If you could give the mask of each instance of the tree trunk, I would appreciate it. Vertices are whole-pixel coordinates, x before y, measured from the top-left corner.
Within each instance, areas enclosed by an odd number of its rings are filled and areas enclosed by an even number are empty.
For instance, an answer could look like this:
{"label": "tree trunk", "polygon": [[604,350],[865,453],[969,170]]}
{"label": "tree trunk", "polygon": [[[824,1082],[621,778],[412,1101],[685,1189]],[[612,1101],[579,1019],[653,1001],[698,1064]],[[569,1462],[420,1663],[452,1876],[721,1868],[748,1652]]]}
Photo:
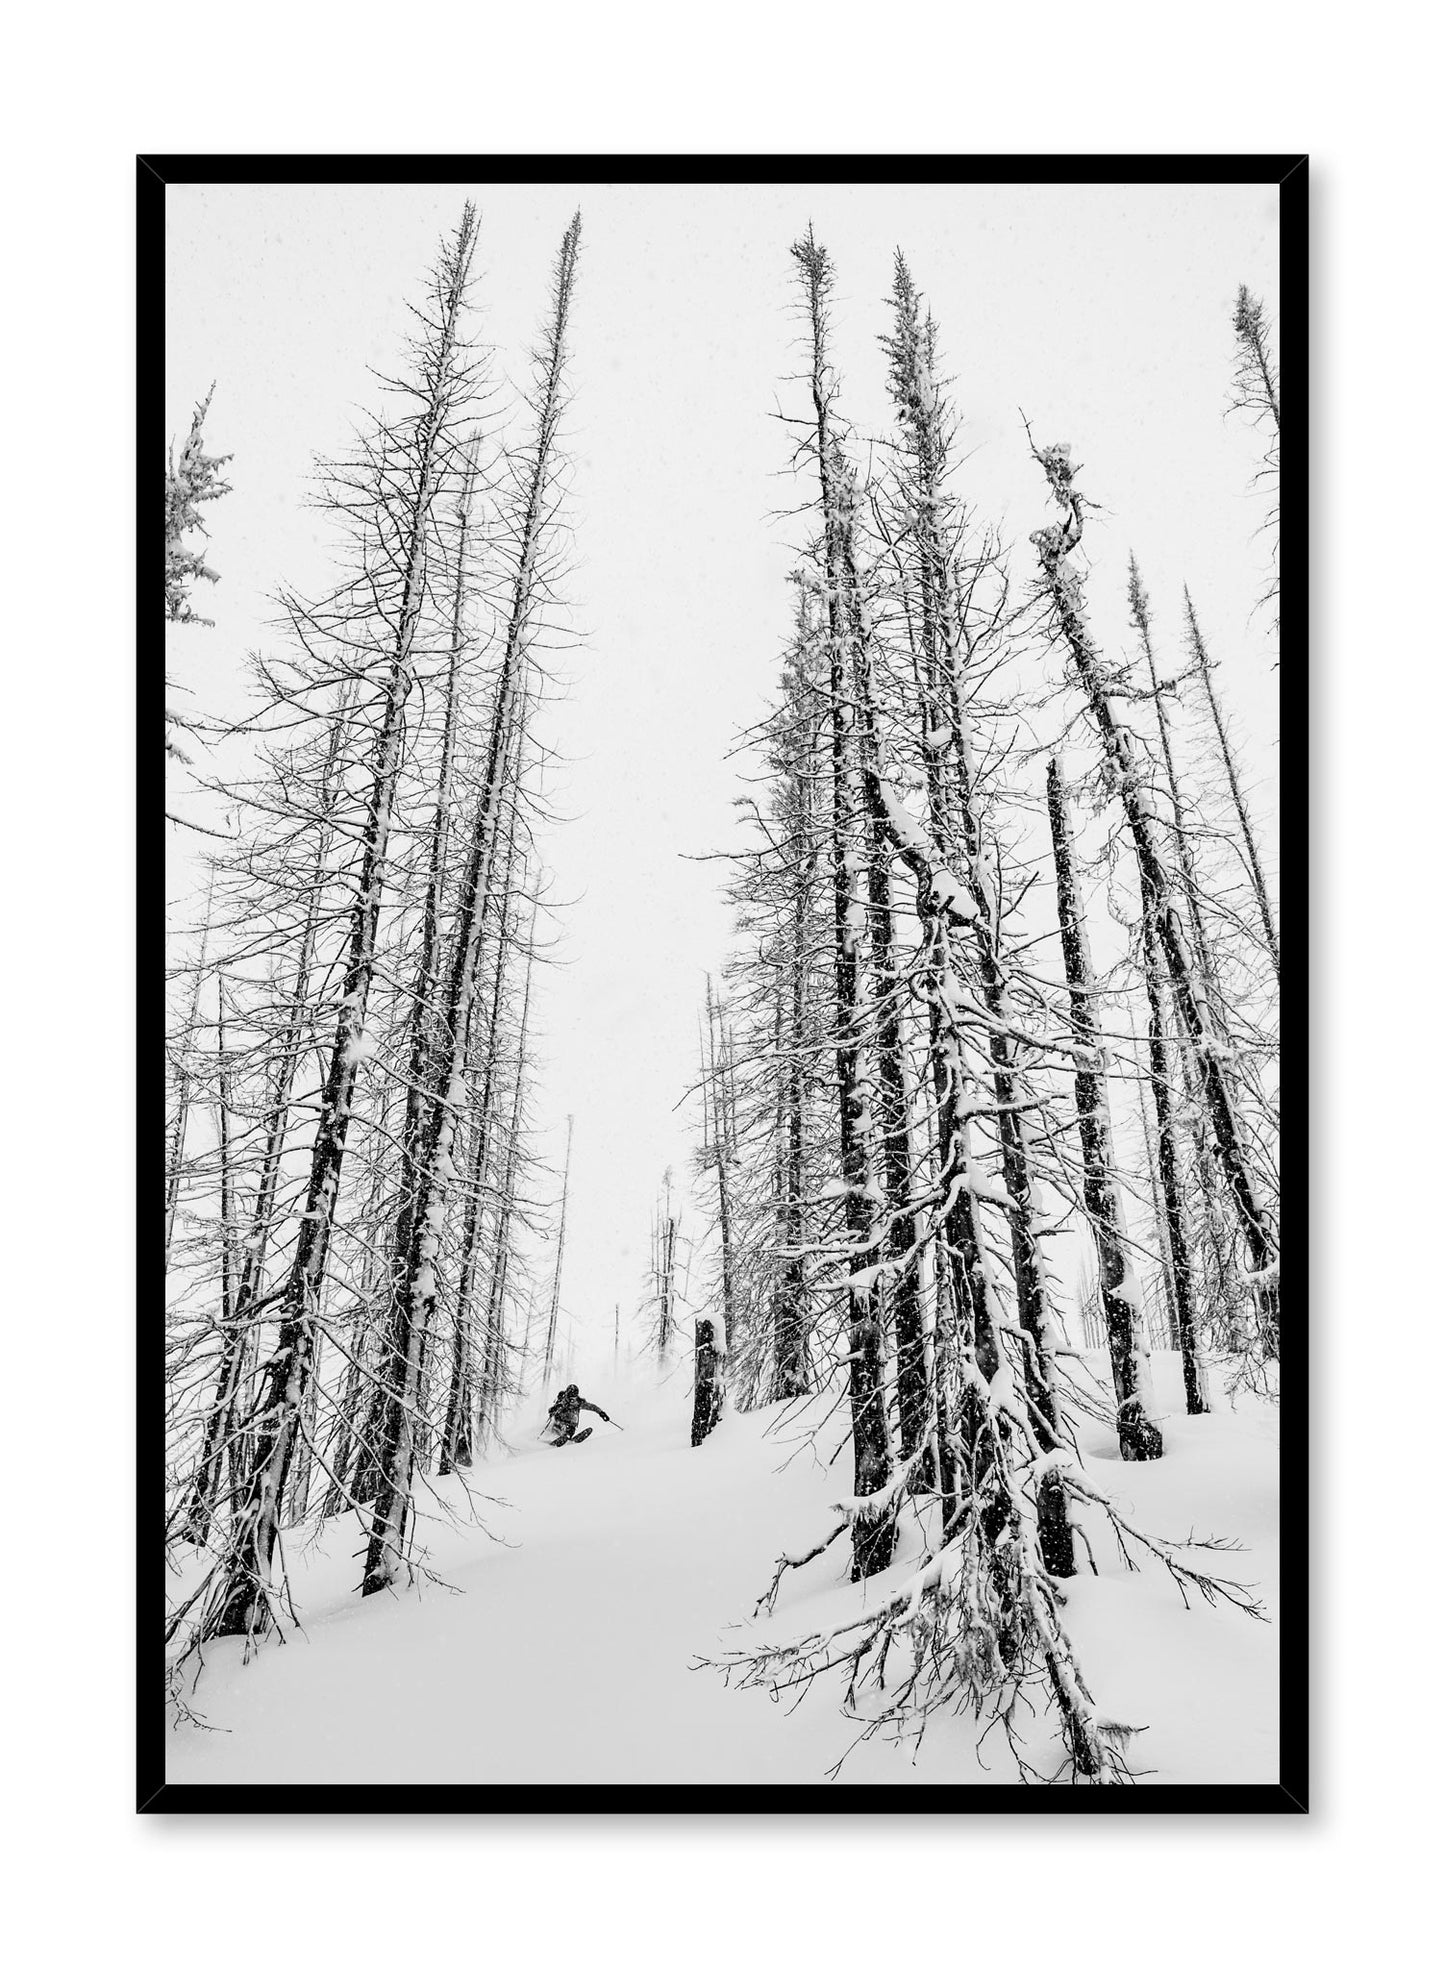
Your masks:
{"label": "tree trunk", "polygon": [[411,1006],[409,1054],[401,1148],[402,1205],[397,1217],[395,1270],[402,1272],[410,1245],[422,1142],[428,1113],[428,1087],[433,1077],[432,1054],[442,1038],[437,1029],[442,986],[440,913],[451,825],[451,801],[456,721],[456,690],[465,640],[463,614],[466,595],[467,547],[475,466],[475,448],[469,454],[456,514],[456,557],[451,609],[449,664],[444,699],[443,729],[425,889],[421,914],[421,934]]}
{"label": "tree trunk", "polygon": [[1071,833],[1057,762],[1050,758],[1048,769],[1048,801],[1057,884],[1060,930],[1072,1008],[1076,1098],[1084,1166],[1084,1198],[1098,1257],[1100,1284],[1117,1405],[1117,1431],[1123,1460],[1154,1460],[1163,1454],[1162,1438],[1152,1418],[1152,1383],[1141,1293],[1124,1246],[1123,1206],[1117,1187],[1106,1081],[1107,1065],[1094,1004],[1096,989],[1074,871]]}
{"label": "tree trunk", "polygon": [[566,1224],[574,1119],[570,1114],[567,1118],[567,1134],[562,1188],[559,1212],[557,1240],[543,1362],[544,1380],[550,1377],[554,1361],[560,1308],[561,1283],[565,1250]]}
{"label": "tree trunk", "polygon": [[715,1005],[710,974],[705,987],[708,1030],[708,1099],[712,1107],[713,1152],[717,1173],[723,1326],[725,1349],[730,1357],[734,1341],[735,1286],[729,1175],[733,1152],[728,1085],[727,1036],[721,1007]]}
{"label": "tree trunk", "polygon": [[451,1371],[438,1472],[442,1477],[472,1466],[475,1440],[474,1417],[475,1411],[470,1332],[479,1244],[480,1194],[485,1175],[487,1133],[479,1117],[474,1116],[457,1290]]}
{"label": "tree trunk", "polygon": [[1128,593],[1131,613],[1145,654],[1170,799],[1174,848],[1186,907],[1189,917],[1202,990],[1213,1022],[1223,1031],[1225,1008],[1219,985],[1211,938],[1207,934],[1200,905],[1200,887],[1192,845],[1185,821],[1185,808],[1175,758],[1167,710],[1153,646],[1150,607],[1137,564],[1131,554]]}
{"label": "tree trunk", "polygon": [[221,1354],[216,1395],[206,1419],[185,1533],[196,1545],[204,1545],[209,1535],[215,1496],[221,1479],[225,1443],[230,1439],[245,1335],[238,1315],[235,1238],[236,1215],[231,1147],[231,1085],[226,1063],[224,978],[218,970],[216,1027],[218,1074],[217,1127],[220,1187],[221,1249],[220,1278],[220,1314]]}
{"label": "tree trunk", "polygon": [[298,1439],[287,1503],[287,1523],[293,1527],[301,1525],[307,1516],[315,1440],[319,1414],[320,1374],[324,1340],[318,1333],[313,1372],[310,1379],[303,1417],[298,1427]]}
{"label": "tree trunk", "polygon": [[213,875],[208,886],[205,915],[181,1058],[176,1074],[177,1106],[167,1160],[164,1259],[165,1269],[168,1273],[184,1165],[184,1156],[191,1092],[191,1075],[185,1061],[196,1030],[210,932],[214,881]]}
{"label": "tree trunk", "polygon": [[[823,519],[830,705],[832,806],[831,847],[834,917],[835,1042],[840,1126],[840,1157],[849,1258],[848,1360],[856,1497],[868,1496],[887,1487],[892,1471],[883,1364],[883,1298],[872,1168],[873,1128],[862,1058],[865,1012],[861,959],[864,923],[854,870],[864,846],[859,797],[852,654],[857,632],[844,601],[851,511],[832,424],[826,349],[826,298],[832,270],[811,233],[793,249],[802,270],[812,338],[811,378],[820,505]],[[893,1513],[859,1514],[853,1521],[853,1579],[873,1576],[891,1563],[897,1532]]]}
{"label": "tree trunk", "polygon": [[[1150,1102],[1144,1091],[1144,1080],[1149,1077],[1147,1067],[1135,1081],[1145,1166],[1149,1184],[1151,1210],[1159,1256],[1159,1275],[1165,1306],[1165,1332],[1163,1344],[1168,1350],[1178,1351],[1180,1344],[1177,1306],[1164,1203],[1160,1184],[1156,1125],[1150,1114]],[[1133,1049],[1137,1054],[1138,1038],[1132,1005],[1129,1009],[1130,1036]],[[1151,1325],[1150,1334],[1151,1346],[1158,1347]]]}
{"label": "tree trunk", "polygon": [[1164,992],[1155,933],[1146,916],[1144,927],[1144,966],[1149,1009],[1148,1053],[1156,1116],[1156,1141],[1168,1257],[1167,1272],[1171,1279],[1188,1414],[1208,1413],[1207,1386],[1195,1320],[1192,1261],[1180,1185],[1168,1048],[1166,1043]]}
{"label": "tree trunk", "polygon": [[795,729],[791,800],[797,859],[792,874],[786,995],[786,1033],[783,1029],[784,1002],[781,998],[775,1030],[779,1060],[779,1096],[784,1126],[780,1166],[779,1245],[787,1255],[773,1293],[774,1399],[789,1400],[810,1392],[812,1384],[807,1266],[803,1252],[806,1149],[806,1060],[808,996],[808,919],[818,858],[813,816],[810,746],[807,758],[798,758],[800,735]]}
{"label": "tree trunk", "polygon": [[1280,981],[1280,957],[1278,933],[1257,847],[1254,830],[1222,711],[1214,687],[1212,673],[1213,665],[1207,651],[1192,600],[1186,587],[1185,598],[1189,636],[1208,704],[1246,854],[1253,892],[1264,936],[1278,985]]}
{"label": "tree trunk", "polygon": [[517,715],[516,753],[512,765],[512,790],[501,879],[484,900],[483,918],[490,916],[495,899],[497,926],[491,991],[482,1050],[482,1085],[475,1105],[471,1184],[466,1203],[462,1267],[464,1277],[457,1296],[449,1390],[443,1432],[439,1474],[448,1474],[457,1462],[469,1465],[472,1457],[473,1359],[470,1312],[473,1295],[469,1275],[475,1266],[479,1196],[491,1153],[500,1045],[500,1018],[512,929],[513,896],[517,870],[517,831],[527,705],[524,691]]}
{"label": "tree trunk", "polygon": [[494,1429],[502,1398],[506,1351],[506,1292],[512,1250],[511,1234],[516,1205],[517,1166],[520,1156],[535,925],[535,912],[528,938],[512,1110],[495,1230],[487,1316],[487,1376],[479,1428],[488,1424]]}
{"label": "tree trunk", "polygon": [[674,1306],[675,1250],[677,1222],[671,1210],[670,1174],[664,1188],[663,1209],[657,1221],[655,1271],[659,1310],[657,1333],[659,1361],[666,1361],[671,1345],[674,1322]]}
{"label": "tree trunk", "polygon": [[720,1416],[723,1403],[723,1371],[724,1357],[716,1347],[712,1322],[704,1317],[696,1322],[694,1361],[694,1405],[690,1445],[697,1448],[714,1429]]}

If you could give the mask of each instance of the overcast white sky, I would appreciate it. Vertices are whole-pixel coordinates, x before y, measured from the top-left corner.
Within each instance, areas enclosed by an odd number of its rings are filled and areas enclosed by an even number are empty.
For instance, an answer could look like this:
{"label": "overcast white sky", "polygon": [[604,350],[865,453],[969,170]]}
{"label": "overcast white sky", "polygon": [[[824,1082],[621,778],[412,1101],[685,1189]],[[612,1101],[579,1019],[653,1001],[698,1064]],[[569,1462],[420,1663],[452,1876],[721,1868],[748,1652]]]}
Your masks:
{"label": "overcast white sky", "polygon": [[[482,328],[502,371],[519,376],[561,230],[580,204],[584,249],[573,336],[574,568],[568,595],[585,638],[546,736],[573,762],[562,800],[575,819],[544,844],[566,912],[563,966],[546,978],[538,1112],[557,1160],[566,1113],[577,1116],[564,1305],[584,1325],[636,1304],[646,1263],[649,1214],[665,1166],[686,1169],[693,1116],[673,1111],[693,1072],[703,973],[720,965],[728,928],[715,870],[684,859],[728,844],[738,780],[726,757],[732,737],[765,707],[791,605],[783,580],[800,529],[769,516],[797,502],[785,475],[789,441],[772,410],[798,407],[790,243],[811,219],[838,266],[835,349],[847,415],[862,432],[886,429],[881,333],[894,245],[902,245],[935,313],[972,455],[961,488],[1018,540],[1052,515],[1018,425],[1021,406],[1040,441],[1070,441],[1096,500],[1089,603],[1103,642],[1120,647],[1124,558],[1137,552],[1172,656],[1180,586],[1187,577],[1219,658],[1272,835],[1275,710],[1261,624],[1250,616],[1262,577],[1250,434],[1222,416],[1231,365],[1230,308],[1240,280],[1277,305],[1276,187],[442,185],[424,187],[172,187],[168,196],[167,431],[184,432],[194,399],[216,378],[209,442],[234,454],[231,496],[211,510],[214,631],[189,631],[172,644],[170,666],[209,711],[238,709],[244,652],[270,640],[268,594],[282,579],[304,591],[325,582],[325,539],[302,504],[313,453],[337,450],[405,333],[405,304],[467,195],[479,203]],[[171,890],[188,886],[182,849]]]}

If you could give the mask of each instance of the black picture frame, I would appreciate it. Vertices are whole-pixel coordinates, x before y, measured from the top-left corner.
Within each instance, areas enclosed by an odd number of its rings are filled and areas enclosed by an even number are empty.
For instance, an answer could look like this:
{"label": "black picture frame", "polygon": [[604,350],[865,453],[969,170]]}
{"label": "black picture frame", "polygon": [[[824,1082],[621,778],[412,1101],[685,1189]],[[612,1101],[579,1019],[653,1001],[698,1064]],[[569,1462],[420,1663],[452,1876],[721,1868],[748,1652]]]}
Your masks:
{"label": "black picture frame", "polygon": [[[150,1066],[162,1053],[165,820],[162,777],[154,742],[164,710],[164,650],[150,578],[151,448],[164,424],[165,330],[165,199],[168,186],[193,184],[640,183],[1275,184],[1280,198],[1280,303],[1276,335],[1294,406],[1290,443],[1281,458],[1279,543],[1281,719],[1280,886],[1299,948],[1308,948],[1309,169],[1307,155],[1249,155],[735,156],[204,155],[142,154],[136,159],[137,393],[137,625],[138,1167],[145,1168],[164,1127],[160,1080]],[[467,1785],[179,1784],[165,1782],[165,1709],[153,1618],[164,1597],[164,1561],[152,1514],[163,1491],[163,1331],[152,1313],[160,1268],[149,1204],[138,1221],[136,1812],[144,1814],[363,1813],[578,1814],[978,1813],[1299,1814],[1309,1811],[1309,1356],[1307,1323],[1302,1321],[1282,1369],[1281,1458],[1281,1656],[1279,1783],[1068,1787],[917,1783],[899,1786],[532,1784]],[[1308,984],[1302,967],[1285,984],[1281,1009],[1289,1040],[1282,1062],[1281,1104],[1288,1117],[1283,1199],[1304,1224],[1308,1205]],[[1308,1305],[1307,1233],[1300,1231],[1292,1301]]]}

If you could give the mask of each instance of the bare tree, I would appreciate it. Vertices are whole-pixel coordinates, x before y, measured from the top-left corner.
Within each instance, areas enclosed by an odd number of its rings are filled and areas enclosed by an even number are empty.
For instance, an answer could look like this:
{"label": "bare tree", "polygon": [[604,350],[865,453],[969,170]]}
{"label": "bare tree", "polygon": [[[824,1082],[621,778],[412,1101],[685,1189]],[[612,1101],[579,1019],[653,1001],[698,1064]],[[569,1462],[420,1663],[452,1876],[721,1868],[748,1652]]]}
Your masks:
{"label": "bare tree", "polygon": [[468,1029],[476,986],[484,901],[494,868],[504,790],[504,771],[516,702],[525,699],[525,667],[539,596],[538,559],[555,512],[549,498],[555,486],[557,436],[563,412],[569,317],[576,279],[581,227],[580,213],[575,215],[564,236],[553,271],[550,313],[540,346],[534,353],[534,431],[525,464],[515,569],[484,771],[474,808],[470,845],[453,924],[450,973],[442,1003],[442,1039],[434,1055],[433,1102],[417,1157],[418,1173],[407,1255],[396,1298],[397,1340],[389,1360],[381,1458],[382,1487],[368,1545],[361,1589],[364,1598],[394,1583],[405,1565],[404,1542],[414,1470],[421,1369],[435,1314],[439,1253],[458,1122],[464,1109]]}
{"label": "bare tree", "polygon": [[1185,931],[1175,883],[1161,847],[1157,811],[1142,775],[1138,745],[1108,684],[1102,658],[1084,619],[1080,578],[1066,560],[1082,539],[1085,501],[1073,482],[1077,471],[1067,445],[1054,445],[1034,454],[1044,470],[1054,497],[1066,512],[1065,522],[1035,532],[1031,537],[1039,557],[1041,584],[1053,627],[1066,646],[1098,733],[1106,766],[1129,827],[1138,863],[1144,910],[1154,921],[1180,1013],[1186,1042],[1193,1053],[1221,1166],[1252,1266],[1251,1281],[1260,1301],[1262,1321],[1278,1331],[1279,1257],[1277,1231],[1263,1204],[1260,1179],[1252,1164],[1223,1061],[1221,1037],[1211,1018]]}
{"label": "bare tree", "polygon": [[[405,707],[414,681],[418,634],[428,597],[432,514],[456,461],[456,428],[470,401],[473,377],[461,328],[476,233],[476,214],[469,204],[455,233],[443,247],[433,276],[429,311],[421,315],[413,375],[406,386],[415,409],[407,422],[387,434],[398,484],[381,530],[390,536],[390,592],[380,614],[387,677],[375,744],[371,787],[360,823],[362,853],[339,1016],[314,1146],[306,1202],[280,1310],[276,1344],[249,1427],[253,1445],[245,1496],[238,1502],[230,1541],[200,1623],[200,1634],[251,1635],[271,1619],[271,1566],[290,1466],[316,1355],[317,1318],[359,1067],[366,1052],[366,1012],[374,974],[389,839],[402,750]],[[380,571],[369,571],[369,587],[377,595]]]}
{"label": "bare tree", "polygon": [[[922,304],[903,254],[894,263],[893,334],[884,341],[901,441],[890,512],[875,509],[888,549],[902,577],[902,616],[916,688],[919,755],[927,795],[930,837],[937,855],[965,871],[982,999],[989,1018],[988,1045],[1020,1322],[1029,1339],[1024,1365],[1028,1394],[1042,1439],[1051,1450],[1057,1446],[1059,1419],[1052,1358],[1055,1326],[1040,1240],[1026,1117],[1031,1090],[1019,1068],[1018,1027],[1001,927],[1002,871],[996,844],[986,825],[976,752],[966,704],[966,667],[985,662],[984,643],[1003,617],[1007,591],[998,581],[991,601],[986,578],[995,573],[990,543],[971,561],[965,556],[949,481],[954,414],[937,371],[937,330]],[[1074,1572],[1073,1545],[1062,1485],[1047,1477],[1039,1498],[1041,1545],[1050,1571],[1065,1577]],[[929,1024],[939,1114],[948,1106],[950,1073],[940,1041],[945,1016],[935,1002]],[[905,1407],[904,1364],[900,1340],[900,1412]],[[905,1429],[904,1452],[914,1446]]]}
{"label": "bare tree", "polygon": [[[1195,839],[1196,823],[1184,795],[1168,705],[1178,688],[1176,680],[1161,680],[1154,646],[1152,614],[1137,563],[1130,555],[1128,593],[1130,612],[1145,656],[1169,804],[1169,834],[1187,913],[1200,989],[1216,1032],[1229,1033],[1231,1007],[1221,979],[1214,930],[1206,925],[1204,885]],[[1210,1272],[1209,1289],[1215,1304],[1232,1305],[1236,1294],[1230,1266],[1227,1204],[1220,1197],[1216,1161],[1210,1145],[1207,1124],[1197,1101],[1191,1098],[1192,1167],[1198,1187],[1205,1259]],[[1147,986],[1149,958],[1159,961],[1157,934],[1149,929],[1147,912],[1142,930]],[[1187,1094],[1199,1076],[1187,1048],[1183,1069]],[[1177,1261],[1170,1269],[1178,1298]],[[1151,998],[1151,1031],[1156,1020]]]}
{"label": "bare tree", "polygon": [[1254,482],[1272,499],[1264,527],[1270,542],[1273,571],[1261,598],[1261,605],[1274,609],[1273,627],[1277,637],[1279,597],[1278,555],[1280,440],[1280,388],[1278,368],[1270,346],[1270,327],[1262,301],[1243,284],[1238,288],[1233,323],[1235,342],[1235,369],[1229,409],[1245,417],[1263,436],[1263,449]]}

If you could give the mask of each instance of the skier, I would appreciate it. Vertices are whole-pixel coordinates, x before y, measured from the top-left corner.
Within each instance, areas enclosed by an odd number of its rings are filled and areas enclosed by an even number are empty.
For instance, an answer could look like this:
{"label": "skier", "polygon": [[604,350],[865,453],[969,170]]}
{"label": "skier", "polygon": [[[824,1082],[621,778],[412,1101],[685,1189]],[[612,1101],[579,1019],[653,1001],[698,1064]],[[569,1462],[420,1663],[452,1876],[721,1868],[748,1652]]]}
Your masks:
{"label": "skier", "polygon": [[570,1442],[581,1443],[593,1433],[590,1426],[578,1433],[577,1426],[581,1410],[586,1409],[596,1414],[606,1423],[612,1420],[601,1408],[582,1397],[576,1384],[569,1384],[554,1401],[549,1411],[547,1426],[552,1432],[551,1446],[563,1446]]}

